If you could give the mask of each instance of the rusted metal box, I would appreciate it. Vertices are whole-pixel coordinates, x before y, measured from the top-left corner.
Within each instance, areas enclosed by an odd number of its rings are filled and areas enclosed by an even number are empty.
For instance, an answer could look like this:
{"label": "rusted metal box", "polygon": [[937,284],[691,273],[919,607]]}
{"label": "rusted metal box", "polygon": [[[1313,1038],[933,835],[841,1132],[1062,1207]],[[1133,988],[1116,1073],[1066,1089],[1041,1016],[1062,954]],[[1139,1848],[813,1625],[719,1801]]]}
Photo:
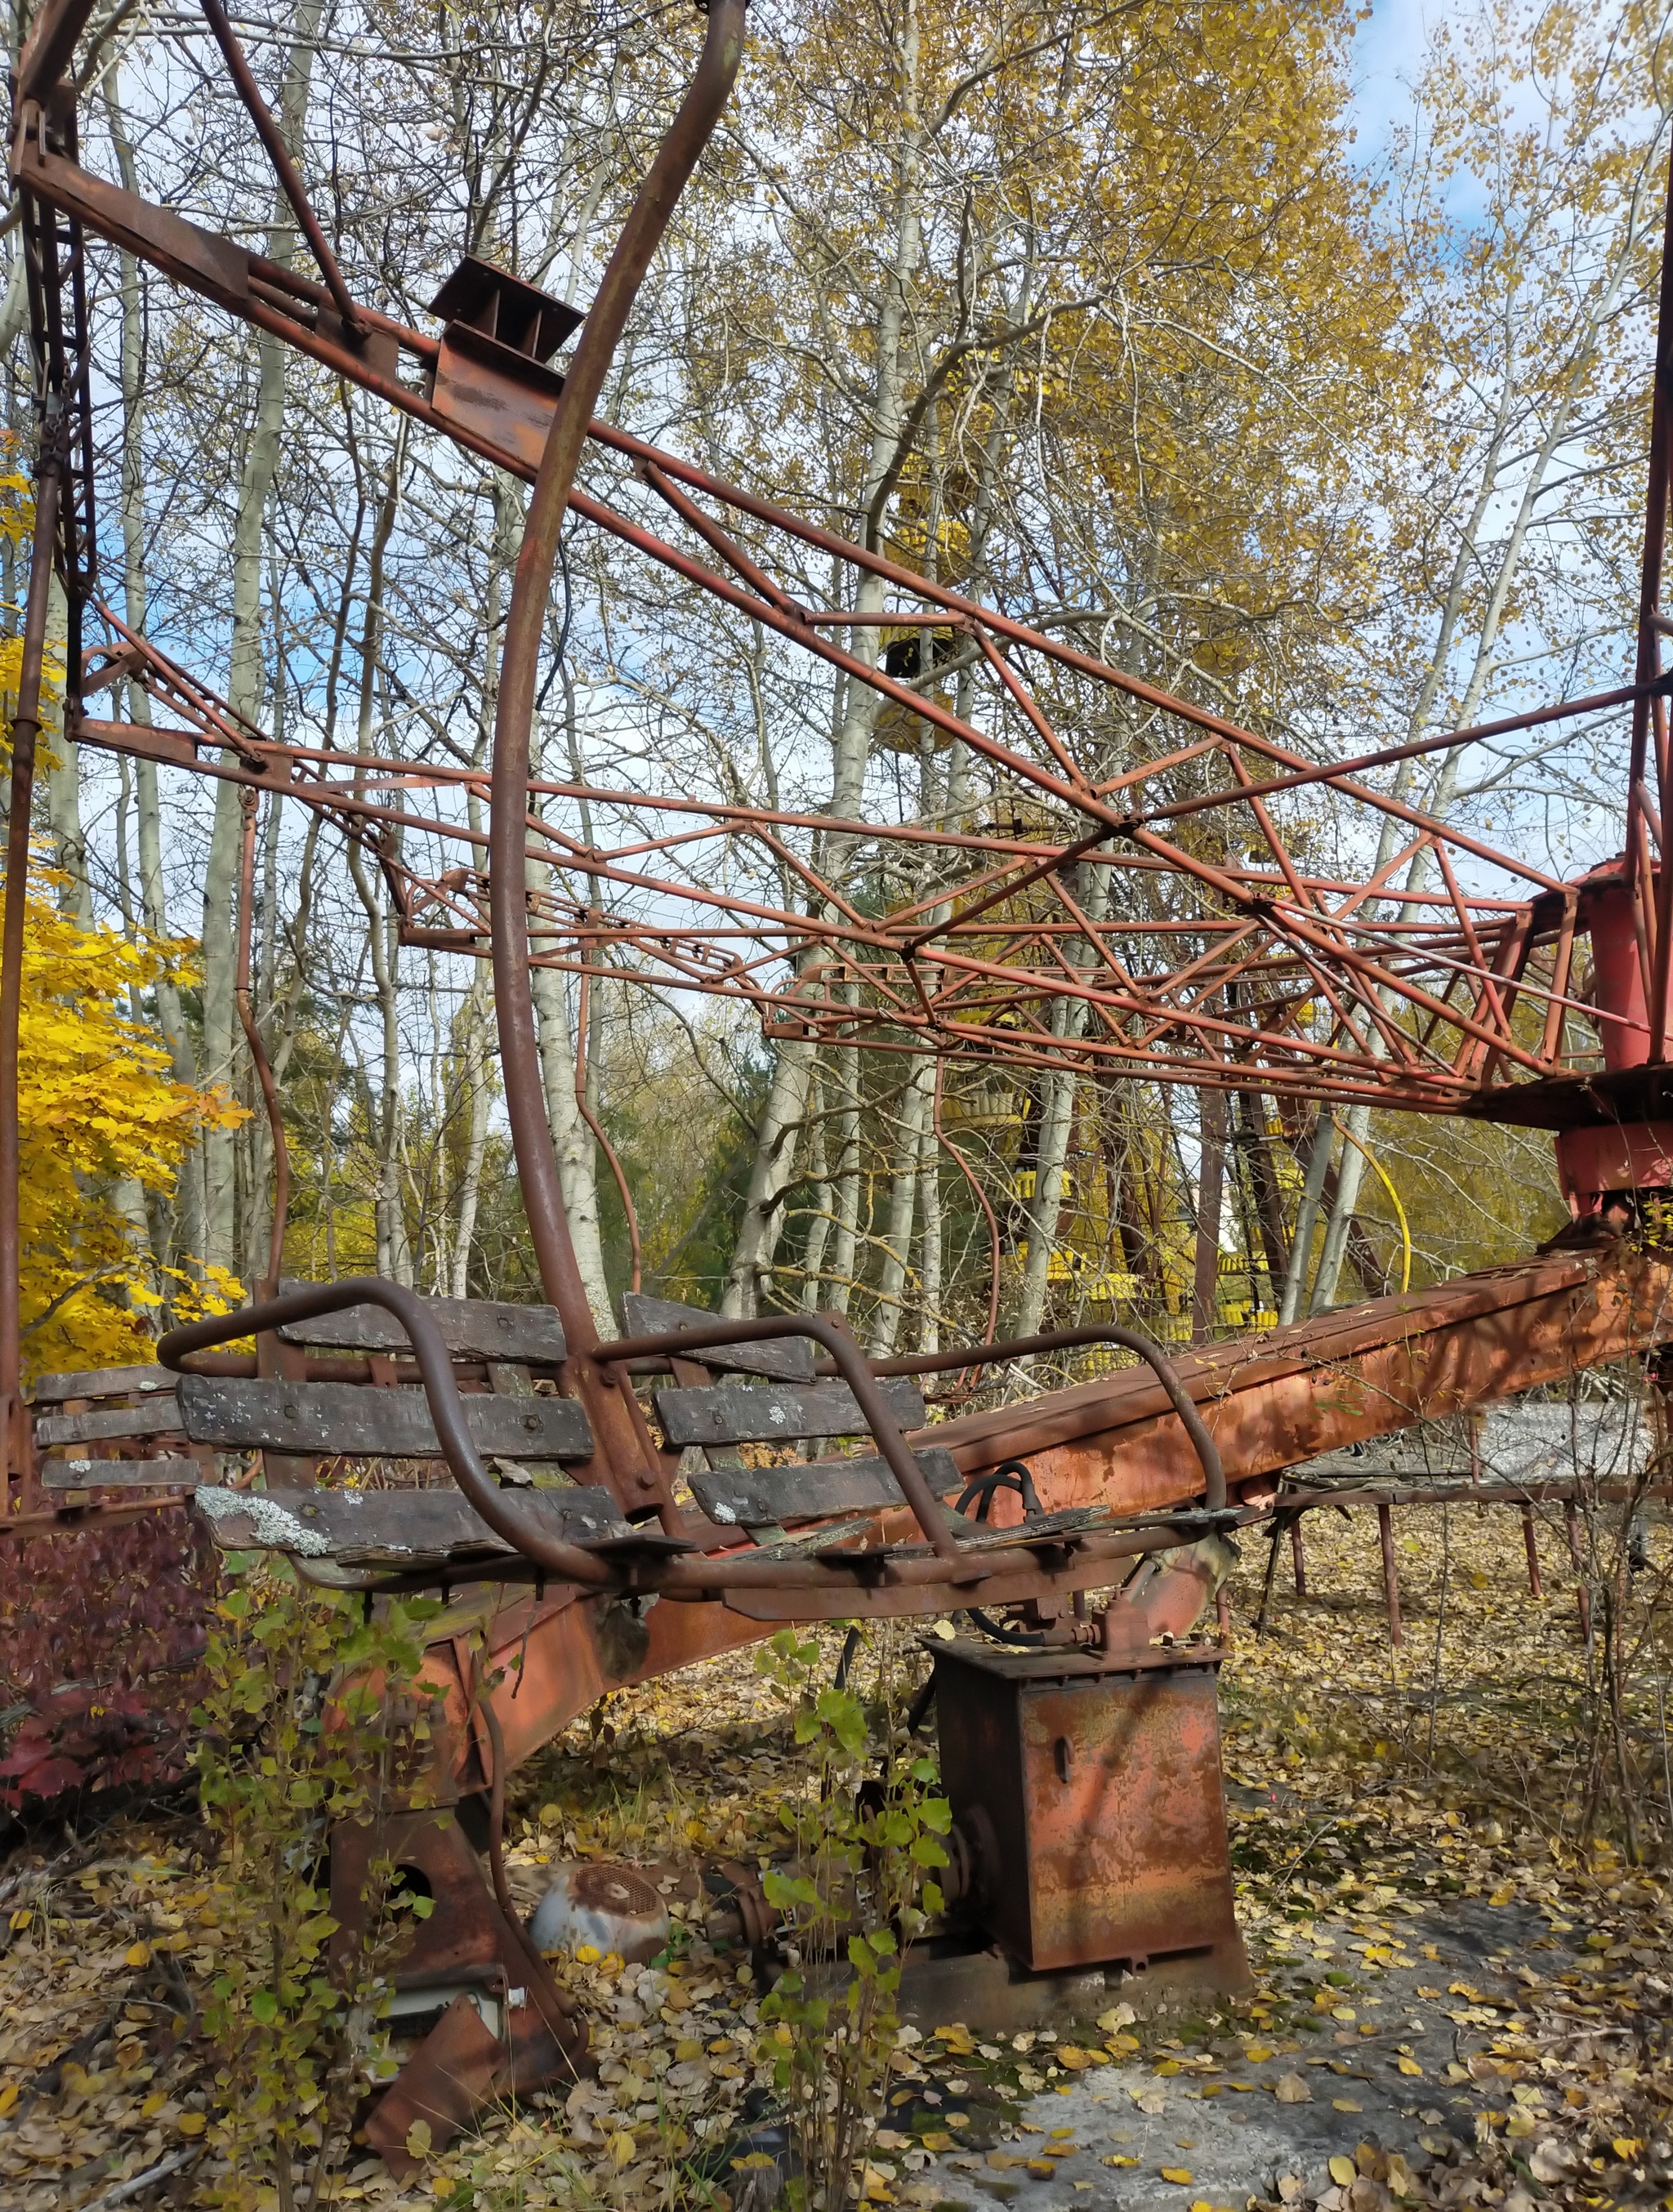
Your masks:
{"label": "rusted metal box", "polygon": [[1166,1962],[1195,1984],[1230,1990],[1248,1985],[1248,1966],[1233,1909],[1220,1769],[1215,1653],[1154,1649],[1115,1659],[1074,1651],[1011,1651],[962,1642],[935,1648],[936,1702],[943,1781],[970,1864],[970,1906],[980,1926],[1013,1957],[1036,1972],[1124,1962],[1136,1972]]}

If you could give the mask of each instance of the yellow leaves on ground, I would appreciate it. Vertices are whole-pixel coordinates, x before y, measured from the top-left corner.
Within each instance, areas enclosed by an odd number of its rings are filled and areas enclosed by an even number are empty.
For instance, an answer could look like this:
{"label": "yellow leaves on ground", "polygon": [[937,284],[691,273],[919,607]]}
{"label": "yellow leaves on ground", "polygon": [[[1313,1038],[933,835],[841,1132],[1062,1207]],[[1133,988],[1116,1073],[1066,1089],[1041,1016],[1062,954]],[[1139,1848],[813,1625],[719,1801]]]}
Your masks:
{"label": "yellow leaves on ground", "polygon": [[1194,2179],[1191,2170],[1182,2167],[1165,2167],[1159,2168],[1162,2179],[1176,2185],[1189,2185]]}
{"label": "yellow leaves on ground", "polygon": [[125,1963],[131,1968],[140,1969],[149,1965],[151,1956],[150,1945],[142,1941],[135,1943],[130,1947],[125,1955]]}
{"label": "yellow leaves on ground", "polygon": [[[143,1362],[150,1357],[140,1317],[161,1302],[143,1243],[114,1197],[122,1184],[154,1193],[171,1192],[184,1152],[204,1126],[231,1127],[245,1111],[222,1095],[174,1082],[161,1042],[131,1010],[166,969],[181,976],[186,947],[177,943],[137,944],[109,929],[86,930],[54,902],[55,877],[42,870],[33,878],[27,911],[20,1036],[21,1214],[24,1352],[32,1373]],[[228,1279],[224,1304],[236,1303],[239,1287]]]}
{"label": "yellow leaves on ground", "polygon": [[1342,2188],[1351,2187],[1357,2177],[1357,2168],[1352,2158],[1339,2154],[1332,2156],[1328,2162],[1331,2179]]}

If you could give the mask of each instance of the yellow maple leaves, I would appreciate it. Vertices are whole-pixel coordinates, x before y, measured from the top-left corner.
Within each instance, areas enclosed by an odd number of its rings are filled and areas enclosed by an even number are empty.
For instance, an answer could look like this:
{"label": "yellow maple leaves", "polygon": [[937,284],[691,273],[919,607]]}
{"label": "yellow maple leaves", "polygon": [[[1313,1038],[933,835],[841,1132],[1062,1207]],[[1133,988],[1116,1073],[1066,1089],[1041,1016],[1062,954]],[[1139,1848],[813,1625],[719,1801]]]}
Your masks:
{"label": "yellow maple leaves", "polygon": [[[204,1126],[231,1127],[245,1111],[224,1095],[175,1082],[161,1042],[133,1010],[161,972],[182,973],[189,948],[179,943],[137,943],[108,928],[84,929],[53,897],[56,878],[42,869],[32,877],[26,924],[20,1050],[21,1314],[26,1370],[31,1373],[147,1361],[151,1354],[143,1318],[163,1301],[137,1206],[171,1192],[184,1154]],[[177,1288],[192,1304],[205,1290],[179,1275]],[[228,1279],[206,1287],[236,1300],[237,1286]]]}

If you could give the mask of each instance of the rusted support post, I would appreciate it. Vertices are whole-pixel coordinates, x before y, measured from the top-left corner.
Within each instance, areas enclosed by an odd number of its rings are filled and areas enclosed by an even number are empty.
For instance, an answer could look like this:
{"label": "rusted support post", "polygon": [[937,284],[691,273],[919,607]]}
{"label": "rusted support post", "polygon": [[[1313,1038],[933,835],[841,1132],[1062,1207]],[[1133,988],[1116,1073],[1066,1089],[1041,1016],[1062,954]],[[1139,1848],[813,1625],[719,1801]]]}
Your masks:
{"label": "rusted support post", "polygon": [[1299,1512],[1291,1516],[1289,1533],[1293,1571],[1294,1589],[1298,1598],[1305,1599],[1307,1593],[1305,1553]]}
{"label": "rusted support post", "polygon": [[1527,1563],[1530,1594],[1536,1601],[1542,1600],[1543,1594],[1534,1516],[1531,1507],[1524,1504],[1520,1513]]}
{"label": "rusted support post", "polygon": [[1590,1594],[1585,1575],[1580,1537],[1578,1503],[1572,1497],[1565,1504],[1565,1522],[1569,1553],[1577,1579],[1579,1624],[1583,1642],[1590,1645],[1591,1633]]}
{"label": "rusted support post", "polygon": [[36,510],[13,743],[3,921],[0,924],[0,1417],[4,1422],[4,1479],[0,1489],[0,1512],[10,1513],[14,1479],[28,1506],[33,1461],[29,1419],[21,1389],[19,1046],[33,791],[40,725],[44,646],[57,538],[63,463],[49,423],[45,428],[36,485]]}
{"label": "rusted support post", "polygon": [[1381,1503],[1377,1509],[1384,1593],[1391,1646],[1398,1650],[1402,1643],[1397,1572],[1392,1533],[1391,1506]]}
{"label": "rusted support post", "polygon": [[671,1533],[683,1526],[644,1420],[630,1389],[618,1389],[593,1358],[599,1338],[570,1239],[548,1120],[532,996],[526,871],[528,786],[538,671],[561,532],[593,408],[635,298],[678,200],[730,96],[743,52],[745,0],[710,0],[701,58],[676,117],[641,185],[589,311],[548,432],[526,517],[505,626],[492,758],[490,836],[492,958],[502,1079],[520,1184],[543,1288],[560,1314],[570,1353],[566,1378],[588,1413],[599,1446],[598,1462],[628,1512],[657,1510]]}

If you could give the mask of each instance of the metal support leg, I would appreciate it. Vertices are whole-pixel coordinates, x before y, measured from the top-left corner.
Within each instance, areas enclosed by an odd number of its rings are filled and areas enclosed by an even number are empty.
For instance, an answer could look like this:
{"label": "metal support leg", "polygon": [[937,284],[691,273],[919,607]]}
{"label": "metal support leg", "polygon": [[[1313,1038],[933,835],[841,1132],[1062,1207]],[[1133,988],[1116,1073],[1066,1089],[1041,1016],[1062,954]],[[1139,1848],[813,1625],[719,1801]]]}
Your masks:
{"label": "metal support leg", "polygon": [[62,464],[58,452],[44,441],[36,489],[36,512],[13,744],[3,921],[0,924],[0,1418],[4,1423],[4,1478],[0,1482],[0,1512],[9,1513],[13,1480],[22,1488],[27,1510],[33,1462],[28,1413],[21,1395],[19,1041],[33,792],[39,731],[44,645],[58,530]]}
{"label": "metal support leg", "polygon": [[1543,1594],[1534,1516],[1530,1506],[1522,1508],[1521,1519],[1527,1563],[1530,1594],[1536,1601],[1542,1600]]}
{"label": "metal support leg", "polygon": [[1292,1517],[1290,1523],[1290,1537],[1295,1593],[1298,1598],[1305,1599],[1307,1593],[1305,1553],[1300,1516],[1297,1514]]}
{"label": "metal support leg", "polygon": [[1392,1533],[1391,1507],[1385,1504],[1377,1508],[1385,1601],[1388,1617],[1390,1644],[1396,1650],[1402,1643],[1397,1573]]}

